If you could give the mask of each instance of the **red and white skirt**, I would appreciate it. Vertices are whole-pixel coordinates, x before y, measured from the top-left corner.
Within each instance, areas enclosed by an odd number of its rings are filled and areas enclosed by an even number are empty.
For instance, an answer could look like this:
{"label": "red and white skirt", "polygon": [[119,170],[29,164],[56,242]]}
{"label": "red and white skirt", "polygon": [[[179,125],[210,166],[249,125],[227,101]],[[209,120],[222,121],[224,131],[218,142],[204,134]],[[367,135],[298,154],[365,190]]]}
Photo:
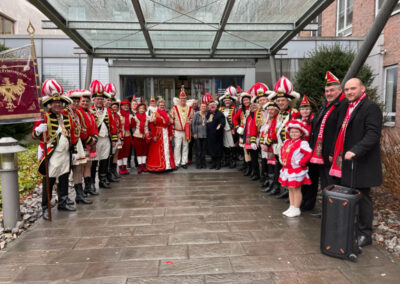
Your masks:
{"label": "red and white skirt", "polygon": [[283,167],[280,172],[279,182],[280,182],[282,186],[293,187],[300,187],[303,185],[310,185],[311,183],[310,176],[309,178],[308,172],[308,168],[304,169],[298,173],[289,173],[287,168]]}

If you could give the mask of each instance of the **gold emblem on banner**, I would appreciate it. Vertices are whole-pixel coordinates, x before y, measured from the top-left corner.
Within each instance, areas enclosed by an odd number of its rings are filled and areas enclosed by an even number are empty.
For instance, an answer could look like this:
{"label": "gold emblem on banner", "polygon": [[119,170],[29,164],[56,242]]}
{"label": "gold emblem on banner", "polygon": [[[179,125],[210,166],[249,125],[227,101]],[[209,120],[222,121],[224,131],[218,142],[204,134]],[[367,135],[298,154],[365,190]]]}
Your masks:
{"label": "gold emblem on banner", "polygon": [[12,111],[20,104],[22,96],[25,90],[26,83],[21,79],[18,79],[17,84],[11,83],[9,78],[5,77],[7,78],[3,78],[2,84],[0,86],[0,93],[3,97],[3,101],[7,103],[5,107],[8,111]]}

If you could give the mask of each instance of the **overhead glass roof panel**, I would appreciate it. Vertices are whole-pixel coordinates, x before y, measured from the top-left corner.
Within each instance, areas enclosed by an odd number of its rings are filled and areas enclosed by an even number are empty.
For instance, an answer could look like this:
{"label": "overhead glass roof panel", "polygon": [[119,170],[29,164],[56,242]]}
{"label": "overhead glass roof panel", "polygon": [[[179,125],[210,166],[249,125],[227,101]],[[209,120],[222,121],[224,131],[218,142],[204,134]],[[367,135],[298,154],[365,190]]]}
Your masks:
{"label": "overhead glass roof panel", "polygon": [[319,0],[302,0],[304,1],[296,0],[241,0],[239,1],[235,1],[235,3],[228,21],[228,23],[292,23],[296,21]]}
{"label": "overhead glass roof panel", "polygon": [[131,0],[47,0],[67,21],[115,21],[119,22],[132,21],[138,21],[137,17],[133,8]]}
{"label": "overhead glass roof panel", "polygon": [[132,32],[113,30],[81,30],[77,32],[89,41],[89,43],[95,48],[147,48],[147,46],[142,32]]}
{"label": "overhead glass roof panel", "polygon": [[227,0],[174,0],[139,0],[146,22],[169,22],[206,23],[219,23],[226,4]]}
{"label": "overhead glass roof panel", "polygon": [[149,31],[155,49],[161,49],[165,48],[170,49],[170,48],[183,49],[210,49],[215,36],[216,32],[206,31],[195,31],[197,32],[189,31],[178,31],[180,32],[172,31]]}
{"label": "overhead glass roof panel", "polygon": [[238,58],[246,56],[253,58],[266,57],[270,54],[274,54],[303,29],[335,0],[28,0],[48,17],[53,23],[47,21],[43,27],[49,29],[60,28],[86,52],[100,57],[108,54],[126,56],[142,54],[156,58],[182,58],[182,56],[197,58]]}
{"label": "overhead glass roof panel", "polygon": [[224,32],[222,35],[217,49],[269,49],[285,32],[274,31],[264,32],[247,32],[249,31],[238,32]]}

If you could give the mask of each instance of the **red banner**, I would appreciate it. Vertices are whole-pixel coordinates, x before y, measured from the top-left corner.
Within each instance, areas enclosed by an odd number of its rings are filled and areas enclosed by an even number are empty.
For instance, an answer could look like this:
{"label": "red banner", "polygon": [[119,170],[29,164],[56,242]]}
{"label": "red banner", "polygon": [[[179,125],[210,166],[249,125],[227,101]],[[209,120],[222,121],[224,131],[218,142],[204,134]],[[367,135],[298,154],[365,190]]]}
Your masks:
{"label": "red banner", "polygon": [[27,59],[5,58],[0,58],[0,124],[7,123],[13,123],[25,121],[31,121],[40,116],[40,108],[38,100],[38,93],[36,76],[34,61]]}

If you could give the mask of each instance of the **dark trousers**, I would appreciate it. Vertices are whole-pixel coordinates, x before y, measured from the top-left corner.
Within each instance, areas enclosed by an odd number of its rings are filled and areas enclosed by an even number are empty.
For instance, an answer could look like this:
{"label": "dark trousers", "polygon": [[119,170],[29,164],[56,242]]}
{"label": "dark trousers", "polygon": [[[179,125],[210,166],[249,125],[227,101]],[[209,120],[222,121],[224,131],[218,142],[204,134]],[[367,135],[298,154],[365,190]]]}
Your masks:
{"label": "dark trousers", "polygon": [[318,184],[319,178],[319,165],[314,164],[310,163],[308,166],[308,173],[310,177],[311,183],[311,185],[304,185],[301,187],[302,195],[302,200],[301,209],[304,210],[312,210],[315,206],[318,190],[319,182]]}
{"label": "dark trousers", "polygon": [[194,139],[194,140],[196,144],[196,164],[205,166],[205,159],[207,148],[207,139],[205,138],[196,138],[198,139]]}
{"label": "dark trousers", "polygon": [[331,164],[327,165],[318,165],[320,182],[321,184],[321,188],[323,189],[327,187],[329,185],[334,184],[338,185],[340,184],[340,180],[337,178],[329,175],[330,167],[331,169]]}
{"label": "dark trousers", "polygon": [[255,175],[260,176],[259,162],[258,159],[258,150],[253,150],[251,149],[247,151],[250,153],[251,159],[252,172],[254,176]]}
{"label": "dark trousers", "polygon": [[359,189],[361,193],[361,197],[359,203],[359,229],[360,233],[370,238],[371,238],[372,234],[373,212],[373,202],[370,196],[370,188],[362,188],[364,189]]}
{"label": "dark trousers", "polygon": [[194,140],[193,136],[189,143],[188,148],[189,146],[188,157],[188,161],[192,162],[193,160],[192,161],[193,155],[193,147],[195,143],[195,138]]}
{"label": "dark trousers", "polygon": [[276,164],[274,170],[274,183],[279,183],[280,170],[282,169],[282,164],[280,163],[279,156],[277,155],[275,155]]}
{"label": "dark trousers", "polygon": [[[60,203],[64,200],[65,200],[68,195],[69,176],[69,172],[59,176],[58,181],[58,187],[57,192],[59,203]],[[48,198],[47,200],[46,179],[47,178],[43,177],[42,182],[42,208],[47,208]],[[49,178],[49,186],[50,198],[51,198],[53,190],[54,185],[56,180],[56,178]]]}

